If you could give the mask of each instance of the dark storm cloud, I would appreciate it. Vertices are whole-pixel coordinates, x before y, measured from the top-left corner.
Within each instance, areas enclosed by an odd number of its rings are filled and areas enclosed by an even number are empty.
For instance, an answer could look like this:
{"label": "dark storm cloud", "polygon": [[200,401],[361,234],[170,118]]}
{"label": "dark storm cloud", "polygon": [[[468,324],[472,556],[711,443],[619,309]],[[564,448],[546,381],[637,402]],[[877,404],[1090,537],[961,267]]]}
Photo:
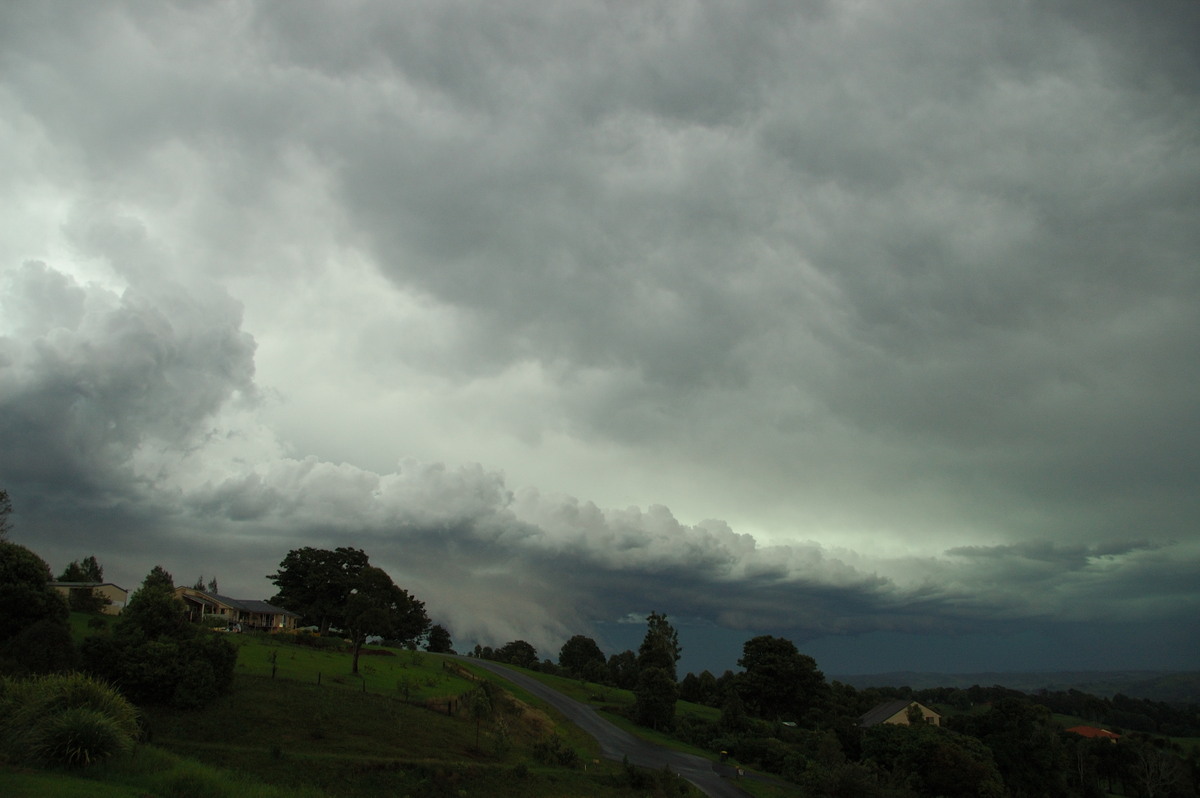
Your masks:
{"label": "dark storm cloud", "polygon": [[174,286],[145,292],[130,288],[120,296],[101,288],[81,285],[41,263],[29,262],[8,274],[0,304],[7,318],[17,324],[16,336],[0,338],[3,354],[0,376],[0,436],[5,442],[6,477],[19,483],[41,484],[69,492],[134,492],[141,478],[133,473],[133,461],[140,447],[149,442],[180,455],[200,442],[204,421],[235,395],[252,396],[254,342],[240,327],[240,308],[227,297]]}
{"label": "dark storm cloud", "polygon": [[[1200,112],[1196,41],[1200,19],[1194,3],[873,3],[472,5],[462,4],[232,4],[214,6],[9,3],[0,12],[0,142],[19,154],[2,174],[21,220],[5,250],[0,347],[0,480],[56,558],[78,558],[86,541],[146,539],[145,551],[194,563],[210,550],[254,596],[288,547],[357,545],[404,578],[461,632],[494,642],[523,636],[544,646],[595,621],[658,609],[743,630],[789,630],[798,637],[871,633],[954,634],[1109,617],[1175,617],[1194,610],[1200,436],[1200,271]],[[478,435],[492,421],[559,471],[579,469],[574,495],[619,479],[644,508],[619,510],[510,483]],[[408,460],[395,434],[425,426],[483,453]],[[423,416],[363,411],[377,392],[383,404],[421,396]],[[553,437],[600,456],[586,462],[538,446]],[[724,521],[683,522],[712,516],[742,518],[766,534],[758,540]],[[255,381],[264,360],[293,393]],[[382,275],[366,297],[335,289]],[[355,431],[387,456],[337,439]]]}

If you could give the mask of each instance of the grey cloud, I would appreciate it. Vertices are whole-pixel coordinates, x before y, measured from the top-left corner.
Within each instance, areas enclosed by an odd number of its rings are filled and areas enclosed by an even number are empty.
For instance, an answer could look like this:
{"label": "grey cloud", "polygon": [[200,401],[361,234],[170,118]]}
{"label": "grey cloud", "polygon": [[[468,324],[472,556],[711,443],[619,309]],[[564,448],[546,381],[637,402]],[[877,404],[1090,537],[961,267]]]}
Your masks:
{"label": "grey cloud", "polygon": [[137,479],[132,462],[139,447],[150,440],[181,454],[204,434],[204,421],[236,394],[249,398],[252,394],[254,341],[239,329],[239,308],[227,297],[215,296],[203,303],[194,296],[168,290],[155,298],[131,289],[120,296],[102,288],[79,285],[41,263],[29,263],[6,274],[6,289],[0,297],[7,318],[14,320],[21,336],[1,339],[5,355],[0,380],[0,436],[4,441],[4,476],[18,483],[47,484],[80,491],[129,490]]}
{"label": "grey cloud", "polygon": [[[1088,605],[1155,607],[1193,600],[1171,558],[1191,565],[1200,402],[1196,195],[1200,164],[1194,4],[780,3],[743,8],[666,2],[637,6],[359,5],[352,13],[318,4],[125,7],[11,3],[0,10],[6,135],[27,141],[40,162],[15,182],[48,208],[43,260],[8,274],[0,352],[0,479],[31,489],[31,509],[67,488],[139,531],[166,517],[164,539],[189,552],[188,535],[205,529],[216,545],[264,553],[299,542],[363,545],[422,583],[465,629],[552,637],[589,618],[616,617],[668,597],[680,613],[750,629],[759,624],[839,635],[875,630],[959,630]],[[254,417],[256,340],[275,344],[296,334],[290,326],[244,328],[238,292],[271,292],[260,308],[298,296],[285,288],[351,263],[429,311],[393,320],[388,309],[306,305],[285,321],[309,329],[320,351],[272,355],[324,389],[332,360],[364,388],[449,396],[437,429],[483,426],[477,404],[524,368],[538,380],[501,412],[532,451],[553,435],[619,452],[613,475],[582,473],[575,484],[659,473],[680,498],[621,511],[508,483],[496,463],[458,468],[408,461],[388,474],[395,454],[313,454]],[[716,520],[729,508],[790,545],[769,545]],[[126,285],[123,293],[65,276],[73,259]],[[919,551],[908,555],[839,549],[842,536]],[[517,623],[488,605],[491,590],[521,604]]]}

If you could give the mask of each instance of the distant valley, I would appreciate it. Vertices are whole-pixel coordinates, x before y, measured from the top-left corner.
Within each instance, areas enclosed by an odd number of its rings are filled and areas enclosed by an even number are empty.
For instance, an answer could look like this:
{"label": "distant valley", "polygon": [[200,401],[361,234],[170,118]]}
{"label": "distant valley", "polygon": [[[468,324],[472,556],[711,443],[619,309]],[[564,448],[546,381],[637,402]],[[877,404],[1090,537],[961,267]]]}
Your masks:
{"label": "distant valley", "polygon": [[967,688],[974,685],[987,686],[998,685],[1028,693],[1040,690],[1061,691],[1072,689],[1107,698],[1119,693],[1131,697],[1171,703],[1200,703],[1200,672],[1122,671],[996,672],[948,674],[926,672],[898,671],[878,674],[831,675],[830,678],[857,688],[907,686],[917,690],[939,687]]}

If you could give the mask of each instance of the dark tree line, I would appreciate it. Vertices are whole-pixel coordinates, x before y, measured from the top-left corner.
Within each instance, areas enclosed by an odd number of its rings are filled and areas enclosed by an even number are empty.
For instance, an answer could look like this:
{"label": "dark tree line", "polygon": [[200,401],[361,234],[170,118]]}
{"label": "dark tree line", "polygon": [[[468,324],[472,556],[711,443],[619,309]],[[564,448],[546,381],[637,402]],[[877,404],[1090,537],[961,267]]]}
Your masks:
{"label": "dark tree line", "polygon": [[270,603],[300,613],[303,623],[316,626],[323,636],[335,627],[350,640],[352,651],[352,673],[357,674],[360,651],[370,637],[377,637],[398,645],[413,646],[430,631],[430,622],[423,603],[395,584],[385,571],[370,564],[368,555],[360,549],[339,547],[331,551],[306,547],[290,551],[281,563],[278,571],[268,576],[279,590]]}

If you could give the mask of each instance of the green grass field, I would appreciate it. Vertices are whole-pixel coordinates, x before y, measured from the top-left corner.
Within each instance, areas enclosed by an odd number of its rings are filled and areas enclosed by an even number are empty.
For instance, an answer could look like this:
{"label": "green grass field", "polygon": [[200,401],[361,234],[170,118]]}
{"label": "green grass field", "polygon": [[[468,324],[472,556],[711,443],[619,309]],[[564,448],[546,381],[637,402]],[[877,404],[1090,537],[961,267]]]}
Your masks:
{"label": "green grass field", "polygon": [[[229,635],[240,651],[232,691],[204,709],[189,712],[156,708],[142,710],[149,739],[132,754],[78,771],[37,771],[0,766],[0,796],[64,796],[206,798],[372,798],[376,796],[489,796],[518,798],[567,795],[594,798],[660,794],[630,787],[622,764],[600,760],[593,739],[494,675],[438,655],[400,650],[362,656],[359,676],[350,676],[351,654],[296,645],[279,636]],[[501,685],[490,717],[477,723],[471,718],[469,697],[481,678]],[[564,767],[538,755],[538,747],[555,735],[579,755],[580,768]],[[99,632],[74,616],[71,624],[78,638]],[[669,794],[683,794],[672,784]]]}

